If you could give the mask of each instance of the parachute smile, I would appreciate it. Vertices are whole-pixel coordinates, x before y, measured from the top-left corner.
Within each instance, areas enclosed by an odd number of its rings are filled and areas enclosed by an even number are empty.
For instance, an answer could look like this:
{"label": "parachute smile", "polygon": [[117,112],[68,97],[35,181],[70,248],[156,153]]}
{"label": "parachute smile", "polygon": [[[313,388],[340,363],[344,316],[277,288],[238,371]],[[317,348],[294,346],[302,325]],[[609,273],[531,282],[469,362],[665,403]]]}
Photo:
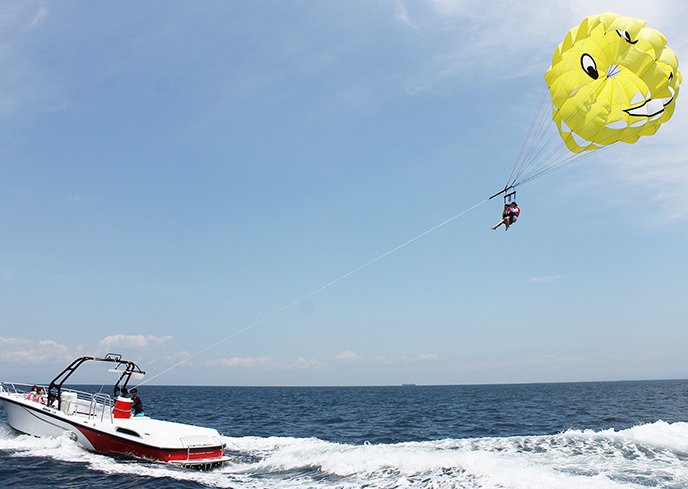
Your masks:
{"label": "parachute smile", "polygon": [[643,96],[641,92],[637,92],[631,101],[631,105],[636,104],[640,102],[640,105],[624,110],[630,116],[651,118],[661,114],[664,112],[664,107],[671,103],[674,99],[675,91],[670,85],[669,88],[672,96],[658,99],[652,99],[650,91],[646,96]]}
{"label": "parachute smile", "polygon": [[[640,92],[636,92],[632,99],[630,104],[635,106],[628,109],[623,109],[629,116],[640,117],[642,118],[630,124],[623,120],[617,120],[605,125],[607,129],[621,130],[630,127],[638,127],[658,118],[664,113],[664,108],[674,100],[675,91],[670,85],[668,88],[671,93],[671,97],[653,99],[649,91],[645,96]],[[569,128],[562,119],[560,128],[561,132],[570,134],[578,147],[583,148],[587,148],[591,146],[600,147],[601,145],[587,140],[583,138]],[[552,105],[556,112],[559,110],[556,106]],[[579,89],[576,88],[571,95]]]}

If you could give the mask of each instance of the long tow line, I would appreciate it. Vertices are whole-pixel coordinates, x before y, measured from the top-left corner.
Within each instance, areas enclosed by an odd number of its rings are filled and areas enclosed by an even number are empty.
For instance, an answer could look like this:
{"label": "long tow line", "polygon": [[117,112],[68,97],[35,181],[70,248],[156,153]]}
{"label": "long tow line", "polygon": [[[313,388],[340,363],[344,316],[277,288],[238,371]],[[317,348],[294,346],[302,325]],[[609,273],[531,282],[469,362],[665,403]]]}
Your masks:
{"label": "long tow line", "polygon": [[185,359],[138,384],[138,386],[143,385],[185,363],[201,355],[236,336],[258,325],[314,295],[324,290],[395,252],[447,224],[453,221],[506,191],[506,189],[494,195],[452,217],[385,253],[345,274],[323,286],[292,302],[242,329],[237,331],[223,339]]}
{"label": "long tow line", "polygon": [[[561,162],[561,157],[554,158],[555,150],[543,158],[546,160],[553,159],[554,163],[550,165],[537,164],[528,174],[521,175],[530,158],[542,159],[542,149],[533,156],[534,149],[544,136],[545,132],[543,114],[545,95],[547,89],[545,88],[532,121],[520,152],[505,188],[482,201],[411,239],[325,285],[294,301],[240,330],[168,368],[138,385],[142,385],[201,355],[234,337],[260,324],[282,312],[365,268],[445,225],[451,222],[499,195],[509,196],[512,191],[514,196],[516,187],[523,184],[569,165],[576,161],[608,148],[613,145],[604,146],[596,150],[565,156]],[[526,144],[531,138],[533,128],[537,134],[532,138],[531,145],[527,150],[525,156],[523,154]],[[559,148],[567,148],[563,142],[559,144]],[[556,130],[547,144],[556,137]],[[525,157],[521,162],[521,156]]]}

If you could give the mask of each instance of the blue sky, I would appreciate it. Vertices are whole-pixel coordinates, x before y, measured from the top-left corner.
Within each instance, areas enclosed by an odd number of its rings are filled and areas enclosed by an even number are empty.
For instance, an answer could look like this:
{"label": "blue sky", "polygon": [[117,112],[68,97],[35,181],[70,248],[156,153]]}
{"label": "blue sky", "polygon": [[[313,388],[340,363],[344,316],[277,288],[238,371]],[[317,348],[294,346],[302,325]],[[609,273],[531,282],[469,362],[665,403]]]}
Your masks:
{"label": "blue sky", "polygon": [[[556,46],[584,17],[606,11],[642,18],[665,35],[680,60],[688,56],[687,7],[683,1],[535,1],[531,2],[426,0],[347,1],[65,2],[36,1],[4,2],[0,7],[0,367],[2,380],[45,383],[76,356],[118,352],[140,363],[150,377],[232,335],[491,196],[506,184],[545,84],[543,76]],[[448,384],[685,378],[688,372],[686,315],[688,220],[688,123],[681,95],[674,116],[654,137],[618,146],[518,188],[522,219],[508,232],[489,230],[501,214],[501,199],[492,200],[401,249],[156,378],[155,384],[292,385]]]}

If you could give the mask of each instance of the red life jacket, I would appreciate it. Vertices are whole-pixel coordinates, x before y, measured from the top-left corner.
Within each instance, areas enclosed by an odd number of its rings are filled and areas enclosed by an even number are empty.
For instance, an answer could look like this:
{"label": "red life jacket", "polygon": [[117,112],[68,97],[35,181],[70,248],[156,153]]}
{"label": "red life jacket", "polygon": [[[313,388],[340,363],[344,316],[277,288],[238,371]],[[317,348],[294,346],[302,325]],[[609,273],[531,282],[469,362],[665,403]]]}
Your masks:
{"label": "red life jacket", "polygon": [[518,217],[520,214],[520,208],[516,206],[512,206],[511,209],[510,214],[515,215],[513,216]]}

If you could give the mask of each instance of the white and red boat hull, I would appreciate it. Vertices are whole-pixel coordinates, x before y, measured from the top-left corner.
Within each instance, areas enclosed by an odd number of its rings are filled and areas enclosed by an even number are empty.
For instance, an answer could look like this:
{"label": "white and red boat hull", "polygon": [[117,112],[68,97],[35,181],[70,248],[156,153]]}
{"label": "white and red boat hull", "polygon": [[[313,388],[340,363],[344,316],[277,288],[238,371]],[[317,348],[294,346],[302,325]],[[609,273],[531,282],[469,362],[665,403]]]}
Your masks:
{"label": "white and red boat hull", "polygon": [[35,436],[49,437],[60,436],[66,433],[86,449],[99,453],[141,458],[193,467],[208,468],[219,465],[228,460],[224,452],[224,445],[218,432],[212,429],[142,417],[117,418],[112,415],[112,410],[102,405],[88,404],[79,399],[75,406],[67,412],[25,398],[24,393],[11,392],[3,388],[0,392],[0,398],[4,405],[9,425],[17,431]]}

